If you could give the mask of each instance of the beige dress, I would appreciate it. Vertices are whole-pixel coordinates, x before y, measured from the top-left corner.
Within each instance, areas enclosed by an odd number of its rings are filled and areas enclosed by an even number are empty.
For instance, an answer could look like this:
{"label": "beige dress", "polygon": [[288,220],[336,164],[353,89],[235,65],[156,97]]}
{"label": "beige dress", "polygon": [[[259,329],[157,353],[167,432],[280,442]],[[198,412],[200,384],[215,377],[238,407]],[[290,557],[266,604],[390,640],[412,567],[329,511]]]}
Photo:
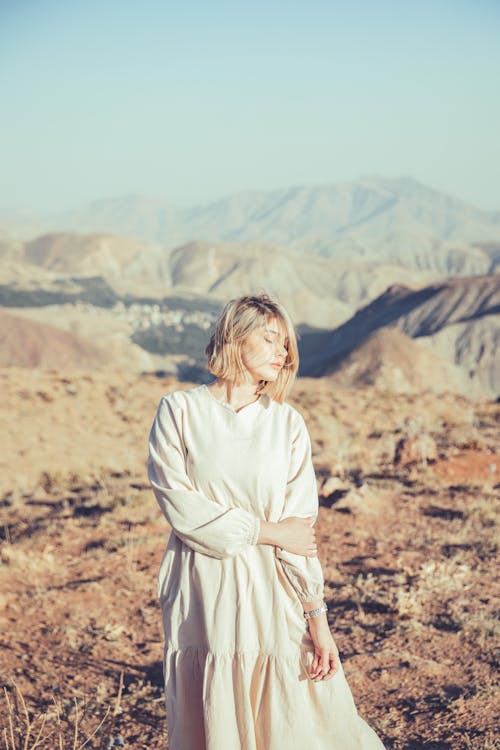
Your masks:
{"label": "beige dress", "polygon": [[335,750],[381,750],[383,746],[374,732],[358,715],[342,669],[330,680],[316,683],[307,677],[314,652],[300,602],[322,598],[324,582],[319,559],[295,555],[268,545],[257,545],[260,519],[276,522],[290,516],[317,516],[318,500],[309,434],[302,415],[288,403],[279,404],[265,394],[238,412],[218,399],[203,385],[163,396],[150,433],[148,471],[153,490],[172,531],[160,568],[159,589],[165,636],[165,686],[169,750]]}

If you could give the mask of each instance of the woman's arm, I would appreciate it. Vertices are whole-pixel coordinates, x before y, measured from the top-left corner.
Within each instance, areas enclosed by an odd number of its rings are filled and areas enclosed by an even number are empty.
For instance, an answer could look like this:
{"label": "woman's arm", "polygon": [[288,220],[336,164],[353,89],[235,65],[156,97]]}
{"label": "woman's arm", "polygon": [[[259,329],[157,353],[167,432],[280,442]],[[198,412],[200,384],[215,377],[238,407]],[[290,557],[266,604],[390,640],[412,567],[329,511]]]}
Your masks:
{"label": "woman's arm", "polygon": [[[313,642],[315,649],[313,660],[310,669],[310,676],[313,681],[322,681],[330,679],[336,674],[339,668],[339,653],[336,645],[331,633],[327,619],[327,615],[324,612],[316,616],[312,617],[308,620],[309,633]],[[303,602],[304,612],[307,613],[319,608],[324,604],[323,600],[316,600],[309,602]]]}
{"label": "woman's arm", "polygon": [[[318,513],[318,498],[315,473],[312,461],[312,451],[310,437],[303,417],[296,411],[294,418],[290,460],[282,516],[282,520],[300,517],[309,524],[314,523]],[[323,598],[324,581],[322,568],[316,554],[307,556],[302,552],[293,552],[277,545],[276,554],[282,565],[285,573],[302,604]]]}
{"label": "woman's arm", "polygon": [[174,395],[170,394],[161,399],[149,438],[148,476],[156,498],[164,515],[175,533],[183,542],[194,550],[220,559],[237,554],[249,545],[257,544],[260,523],[258,518],[241,508],[227,507],[212,501],[194,488],[187,473],[185,463],[185,450],[179,425],[180,409],[176,407]]}
{"label": "woman's arm", "polygon": [[225,507],[212,501],[194,488],[186,471],[185,453],[180,426],[180,410],[172,393],[161,399],[149,436],[148,477],[161,509],[177,536],[194,550],[218,558],[234,555],[250,544],[268,544],[308,557],[316,556],[315,532],[311,526],[312,518],[289,518],[277,523],[262,521],[244,509]]}
{"label": "woman's arm", "polygon": [[[302,417],[298,415],[292,447],[289,476],[286,490],[284,515],[309,514],[309,524],[318,516],[318,500],[316,480],[312,459],[311,443],[307,427]],[[323,599],[324,580],[320,563],[315,554],[311,560],[304,553],[296,555],[277,550],[277,554],[290,581],[295,588],[305,614],[318,609],[324,604]],[[337,648],[329,628],[326,613],[322,612],[307,620],[310,635],[314,645],[314,655],[310,670],[310,678],[315,681],[327,680],[334,676],[339,668],[339,657]]]}
{"label": "woman's arm", "polygon": [[316,557],[317,551],[315,531],[312,525],[313,518],[290,517],[278,522],[269,522],[261,521],[259,535],[257,543],[271,545],[282,548],[289,552],[307,557]]}

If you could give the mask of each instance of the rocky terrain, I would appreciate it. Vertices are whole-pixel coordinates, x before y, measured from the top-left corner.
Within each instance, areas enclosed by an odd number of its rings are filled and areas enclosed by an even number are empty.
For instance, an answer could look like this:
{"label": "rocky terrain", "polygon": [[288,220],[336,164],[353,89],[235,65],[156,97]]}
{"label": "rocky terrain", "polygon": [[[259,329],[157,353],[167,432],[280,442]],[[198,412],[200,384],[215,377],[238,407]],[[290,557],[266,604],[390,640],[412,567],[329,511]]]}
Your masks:
{"label": "rocky terrain", "polygon": [[420,339],[413,339],[395,327],[383,327],[370,334],[348,354],[339,358],[329,379],[333,387],[338,387],[354,389],[369,385],[394,393],[417,393],[427,390],[439,393],[447,390],[451,392],[471,395],[473,388],[469,374],[463,369],[434,353],[430,347],[420,344]]}
{"label": "rocky terrain", "polygon": [[[289,397],[310,432],[319,503],[317,535],[330,621],[357,707],[391,750],[500,750],[498,531],[500,424],[500,95],[500,0],[426,2],[224,2],[0,0],[0,750],[166,750],[169,746],[162,688],[163,639],[157,591],[157,572],[170,531],[148,484],[146,469],[149,430],[162,394],[212,382],[204,357],[223,306],[243,295],[267,294],[289,312],[299,343],[289,330],[298,377]],[[267,366],[275,362],[284,336],[273,323],[266,332]],[[234,439],[241,463],[253,470],[257,492],[271,456],[253,468],[241,440]],[[203,443],[216,444],[216,428],[209,414],[201,414]],[[314,731],[299,750],[348,750],[344,747],[314,748]],[[278,740],[276,750],[297,750]]]}
{"label": "rocky terrain", "polygon": [[[348,390],[324,378],[299,378],[289,399],[306,419],[311,436],[320,503],[318,531],[330,621],[359,710],[379,732],[389,750],[493,750],[496,746],[495,709],[499,603],[491,583],[497,554],[499,404],[486,400],[470,401],[456,394],[393,393],[368,386]],[[105,749],[116,747],[154,750],[167,747],[162,691],[162,633],[155,578],[169,529],[147,484],[145,465],[148,433],[160,396],[176,388],[191,388],[195,383],[108,370],[47,370],[10,367],[0,370],[2,442],[0,457],[0,676],[4,691],[0,697],[0,737],[6,748],[33,747],[37,733],[41,750],[81,746]]]}
{"label": "rocky terrain", "polygon": [[299,333],[300,374],[290,398],[306,419],[311,434],[320,505],[318,528],[332,625],[359,709],[379,732],[389,750],[492,750],[497,747],[494,723],[499,601],[491,584],[497,553],[499,418],[500,213],[480,211],[408,179],[366,178],[351,184],[240,195],[180,212],[144,196],[104,201],[64,216],[6,221],[0,227],[0,679],[0,741],[7,750],[83,748],[165,748],[167,742],[162,693],[162,631],[155,589],[157,571],[168,533],[146,478],[147,435],[160,397],[168,391],[210,381],[202,353],[223,303],[240,294],[268,292],[287,307]]}
{"label": "rocky terrain", "polygon": [[[308,333],[303,345],[301,374],[317,377],[341,369],[345,357],[351,355],[351,360],[356,358],[356,350],[371,334],[396,327],[428,349],[432,349],[451,364],[461,365],[471,381],[476,380],[478,387],[491,395],[500,389],[499,327],[500,295],[500,279],[498,275],[458,278],[414,290],[403,286],[391,286],[382,295],[360,310],[348,321],[331,332]],[[409,358],[410,347],[406,347],[400,336],[400,359]],[[436,376],[436,367],[429,374],[438,389],[444,386],[446,377],[440,383]],[[392,356],[393,364],[397,366],[397,357]]]}

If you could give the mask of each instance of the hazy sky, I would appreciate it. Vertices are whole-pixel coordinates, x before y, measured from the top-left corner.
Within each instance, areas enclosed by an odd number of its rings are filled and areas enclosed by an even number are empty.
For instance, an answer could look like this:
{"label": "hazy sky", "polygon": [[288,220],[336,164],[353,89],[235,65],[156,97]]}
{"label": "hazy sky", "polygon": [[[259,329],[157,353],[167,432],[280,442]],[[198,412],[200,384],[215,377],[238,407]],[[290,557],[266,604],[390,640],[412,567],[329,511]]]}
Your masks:
{"label": "hazy sky", "polygon": [[268,189],[351,180],[368,173],[390,176],[410,175],[487,209],[500,209],[500,0],[339,1],[335,0],[253,0],[249,2],[140,0],[0,0],[0,205],[42,212],[74,207],[98,198],[135,193],[155,194],[178,206],[204,202],[245,189]]}

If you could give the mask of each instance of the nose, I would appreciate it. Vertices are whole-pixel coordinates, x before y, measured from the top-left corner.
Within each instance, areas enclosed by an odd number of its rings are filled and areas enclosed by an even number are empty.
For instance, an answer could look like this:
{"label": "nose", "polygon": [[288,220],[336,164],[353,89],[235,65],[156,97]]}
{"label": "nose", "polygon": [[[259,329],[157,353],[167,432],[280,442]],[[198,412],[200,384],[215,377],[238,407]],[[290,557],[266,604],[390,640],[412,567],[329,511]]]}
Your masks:
{"label": "nose", "polygon": [[287,354],[287,350],[284,344],[280,345],[279,343],[277,346],[277,355],[286,359]]}

